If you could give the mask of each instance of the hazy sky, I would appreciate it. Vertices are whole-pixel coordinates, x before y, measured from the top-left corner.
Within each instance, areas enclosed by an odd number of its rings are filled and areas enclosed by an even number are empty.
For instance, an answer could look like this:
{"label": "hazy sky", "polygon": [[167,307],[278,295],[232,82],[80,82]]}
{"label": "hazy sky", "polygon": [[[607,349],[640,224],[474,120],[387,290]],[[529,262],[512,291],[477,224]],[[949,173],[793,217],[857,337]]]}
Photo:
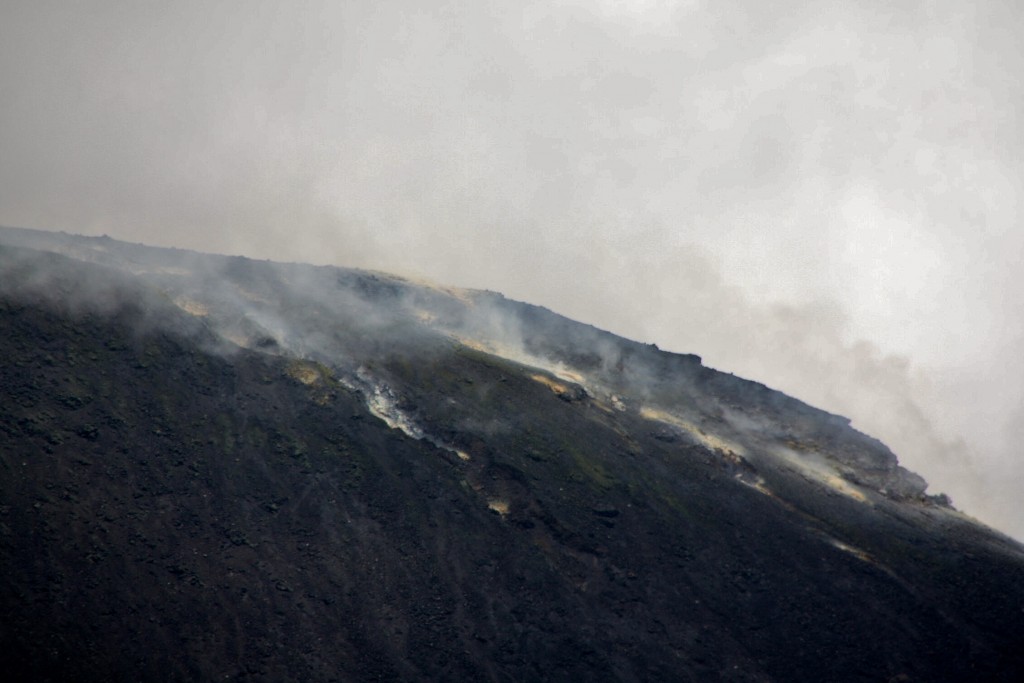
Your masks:
{"label": "hazy sky", "polygon": [[503,292],[665,349],[698,353],[709,365],[760,381],[853,419],[968,512],[1024,539],[1024,261],[1019,201],[1024,194],[1024,12],[1015,1],[801,2],[666,0],[259,2],[12,0],[0,5],[0,224],[68,231],[257,257],[368,267]]}

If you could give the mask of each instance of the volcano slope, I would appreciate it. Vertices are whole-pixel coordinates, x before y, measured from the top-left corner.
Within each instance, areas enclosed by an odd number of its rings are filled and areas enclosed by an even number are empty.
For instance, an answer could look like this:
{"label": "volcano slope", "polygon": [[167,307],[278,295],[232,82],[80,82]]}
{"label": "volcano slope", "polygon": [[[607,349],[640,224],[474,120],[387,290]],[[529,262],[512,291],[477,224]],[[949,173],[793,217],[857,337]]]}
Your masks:
{"label": "volcano slope", "polygon": [[755,383],[706,368],[697,357],[665,353],[490,293],[446,290],[375,273],[204,255],[52,233],[3,229],[0,240],[0,664],[11,680],[120,680],[867,681],[1022,680],[1024,668],[1024,553],[1021,546],[952,509],[881,444],[833,416]]}

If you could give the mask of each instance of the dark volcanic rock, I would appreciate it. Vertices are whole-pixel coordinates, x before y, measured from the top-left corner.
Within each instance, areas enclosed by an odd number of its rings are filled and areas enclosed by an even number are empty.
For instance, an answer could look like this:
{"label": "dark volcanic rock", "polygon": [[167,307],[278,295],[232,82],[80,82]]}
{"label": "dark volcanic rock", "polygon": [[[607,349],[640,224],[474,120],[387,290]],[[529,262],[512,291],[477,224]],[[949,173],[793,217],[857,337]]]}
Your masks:
{"label": "dark volcanic rock", "polygon": [[[665,354],[488,294],[465,306],[458,298],[382,276],[153,250],[113,242],[3,231],[0,249],[0,662],[10,680],[240,680],[863,681],[1019,680],[1024,672],[1024,558],[1020,546],[928,498],[885,447],[829,415],[763,387],[704,368],[696,357]],[[504,353],[481,304],[522,342],[516,353]],[[67,252],[74,259],[24,248]]]}

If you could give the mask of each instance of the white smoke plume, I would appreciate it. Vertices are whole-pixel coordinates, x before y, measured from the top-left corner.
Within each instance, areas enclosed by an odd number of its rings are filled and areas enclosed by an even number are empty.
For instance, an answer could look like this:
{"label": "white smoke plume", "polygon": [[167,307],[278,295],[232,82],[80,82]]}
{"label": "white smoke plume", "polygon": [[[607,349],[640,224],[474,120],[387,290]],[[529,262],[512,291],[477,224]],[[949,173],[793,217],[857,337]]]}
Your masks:
{"label": "white smoke plume", "polygon": [[701,355],[709,365],[755,379],[853,419],[855,426],[880,438],[961,508],[1021,539],[1024,521],[1017,502],[1024,478],[1019,449],[1024,403],[1024,295],[1019,201],[1024,183],[1020,110],[1024,12],[1011,2],[781,2],[673,0],[415,3],[411,2],[148,2],[43,0],[0,7],[0,224],[100,234],[136,241],[269,258],[366,267],[503,292],[633,338]]}

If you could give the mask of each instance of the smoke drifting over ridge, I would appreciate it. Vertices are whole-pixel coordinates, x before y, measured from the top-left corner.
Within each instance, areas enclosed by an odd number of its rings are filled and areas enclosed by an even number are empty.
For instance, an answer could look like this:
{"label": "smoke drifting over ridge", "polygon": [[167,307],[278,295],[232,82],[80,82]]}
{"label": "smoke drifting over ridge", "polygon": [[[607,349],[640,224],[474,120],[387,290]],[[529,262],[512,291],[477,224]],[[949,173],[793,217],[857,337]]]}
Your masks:
{"label": "smoke drifting over ridge", "polygon": [[123,239],[264,257],[368,267],[494,290],[662,347],[701,354],[707,364],[761,381],[851,419],[970,513],[1022,538],[1024,523],[1016,504],[1024,479],[1019,453],[1024,367],[1024,293],[1019,272],[1024,236],[1017,219],[1022,175],[1020,12],[1010,3],[914,3],[895,9],[882,3],[782,4],[636,1],[519,3],[296,3],[284,9],[265,3],[25,3],[0,10],[0,224],[114,235]]}

